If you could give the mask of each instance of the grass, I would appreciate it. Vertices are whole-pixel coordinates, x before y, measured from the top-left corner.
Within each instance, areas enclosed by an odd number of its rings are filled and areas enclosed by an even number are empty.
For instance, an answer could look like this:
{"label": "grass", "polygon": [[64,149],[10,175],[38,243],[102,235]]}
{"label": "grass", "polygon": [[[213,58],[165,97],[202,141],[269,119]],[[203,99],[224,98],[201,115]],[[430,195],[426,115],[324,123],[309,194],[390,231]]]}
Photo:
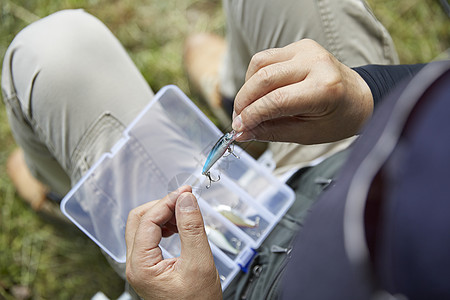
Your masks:
{"label": "grass", "polygon": [[375,14],[380,21],[389,31],[394,41],[401,63],[421,63],[428,62],[434,59],[444,51],[450,47],[450,19],[445,14],[438,0],[401,0],[397,1],[393,0],[388,1],[372,0],[368,0]]}
{"label": "grass", "polygon": [[[0,299],[88,299],[100,289],[111,298],[115,298],[123,292],[123,282],[111,269],[96,245],[76,230],[55,225],[41,218],[18,198],[5,172],[5,162],[15,145],[9,129],[3,104],[0,105]],[[153,0],[61,0],[1,0],[0,5],[0,60],[15,35],[24,27],[35,20],[61,9],[81,7],[95,15],[107,25],[123,44],[146,79],[155,91],[168,84],[176,84],[190,95],[189,88],[182,67],[182,46],[184,37],[191,32],[208,31],[224,34],[224,18],[221,11],[220,0],[173,0],[169,1]],[[428,62],[450,46],[449,19],[445,16],[437,0],[392,0],[382,1],[368,0],[375,14],[391,33],[402,63]]]}

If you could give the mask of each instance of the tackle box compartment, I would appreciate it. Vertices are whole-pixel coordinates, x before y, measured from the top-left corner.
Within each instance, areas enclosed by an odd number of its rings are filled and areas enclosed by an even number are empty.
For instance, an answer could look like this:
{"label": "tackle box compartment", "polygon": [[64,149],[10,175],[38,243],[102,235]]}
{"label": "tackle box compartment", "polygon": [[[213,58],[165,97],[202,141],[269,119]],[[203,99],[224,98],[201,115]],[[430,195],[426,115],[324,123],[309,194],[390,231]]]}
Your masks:
{"label": "tackle box compartment", "polygon": [[[273,176],[269,170],[260,164],[238,146],[234,146],[234,152],[239,158],[232,155],[222,158],[211,168],[211,176],[221,180],[212,183],[210,188],[206,188],[209,182],[208,178],[201,174],[203,165],[210,150],[215,143],[223,134],[206,116],[178,87],[171,85],[161,89],[124,132],[122,137],[109,152],[105,153],[98,160],[64,198],[61,204],[61,211],[101,248],[117,262],[124,263],[126,258],[125,229],[128,214],[130,210],[144,203],[162,198],[170,192],[185,184],[191,185],[200,205],[217,269],[218,269],[223,290],[240,270],[245,270],[254,253],[294,201],[294,192],[284,183]],[[165,258],[180,256],[180,237],[176,234],[168,238],[164,238],[159,245]]]}

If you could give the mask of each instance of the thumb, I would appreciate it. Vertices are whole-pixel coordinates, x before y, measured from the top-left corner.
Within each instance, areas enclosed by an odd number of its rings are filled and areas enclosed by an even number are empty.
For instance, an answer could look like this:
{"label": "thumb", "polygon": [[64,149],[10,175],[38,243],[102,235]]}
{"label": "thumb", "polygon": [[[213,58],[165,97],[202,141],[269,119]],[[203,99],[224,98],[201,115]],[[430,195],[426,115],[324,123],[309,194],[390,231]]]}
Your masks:
{"label": "thumb", "polygon": [[203,219],[198,204],[197,200],[193,194],[186,191],[179,196],[176,205],[176,219],[178,231],[181,242],[181,257],[183,258],[183,262],[197,264],[201,262],[205,262],[205,259],[213,261],[212,254],[204,227]]}

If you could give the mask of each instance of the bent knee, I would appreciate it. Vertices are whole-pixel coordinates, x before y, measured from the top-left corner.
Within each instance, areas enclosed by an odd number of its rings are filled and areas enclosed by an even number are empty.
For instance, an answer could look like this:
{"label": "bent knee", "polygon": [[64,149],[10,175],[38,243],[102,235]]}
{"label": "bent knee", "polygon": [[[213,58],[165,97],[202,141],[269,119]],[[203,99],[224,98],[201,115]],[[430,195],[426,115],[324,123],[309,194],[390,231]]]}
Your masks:
{"label": "bent knee", "polygon": [[23,103],[29,102],[31,97],[31,90],[35,91],[37,87],[47,87],[51,86],[55,89],[65,89],[85,81],[92,69],[98,69],[116,58],[110,53],[121,47],[119,42],[101,21],[80,9],[75,10],[66,10],[55,13],[33,23],[22,30],[13,41],[7,51],[3,67],[3,74],[9,74],[8,79],[2,83],[13,88]]}
{"label": "bent knee", "polygon": [[[13,74],[19,74],[29,72],[32,68],[36,73],[46,69],[51,69],[56,78],[62,75],[58,71],[68,70],[79,65],[80,61],[93,60],[90,58],[94,55],[100,56],[104,47],[96,47],[102,44],[103,40],[108,39],[112,35],[103,23],[93,16],[85,12],[81,8],[76,10],[66,10],[55,13],[31,24],[21,31],[12,42],[8,50],[11,55],[6,55],[4,64],[14,68]],[[22,71],[23,67],[28,70]],[[10,59],[8,64],[6,59]]]}
{"label": "bent knee", "polygon": [[57,12],[41,19],[31,24],[22,30],[16,37],[10,47],[29,47],[35,50],[34,52],[42,56],[46,54],[51,55],[58,53],[66,52],[77,49],[81,45],[88,43],[101,38],[106,28],[98,19],[80,9],[74,10],[65,10]]}

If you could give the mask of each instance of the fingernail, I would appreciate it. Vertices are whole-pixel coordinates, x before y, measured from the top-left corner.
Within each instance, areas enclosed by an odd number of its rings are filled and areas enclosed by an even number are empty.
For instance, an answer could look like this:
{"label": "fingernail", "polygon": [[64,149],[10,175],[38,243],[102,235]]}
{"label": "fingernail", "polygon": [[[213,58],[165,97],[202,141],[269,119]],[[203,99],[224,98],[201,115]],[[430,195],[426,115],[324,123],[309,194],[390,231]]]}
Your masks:
{"label": "fingernail", "polygon": [[239,115],[233,119],[232,128],[237,132],[243,131],[242,130],[242,120],[241,115]]}
{"label": "fingernail", "polygon": [[198,209],[198,205],[194,197],[191,193],[186,193],[188,192],[181,194],[178,199],[178,205],[181,211],[193,211]]}
{"label": "fingernail", "polygon": [[235,141],[240,142],[244,142],[249,141],[257,139],[256,138],[252,131],[244,131],[246,132],[241,132],[241,133],[237,135]]}

